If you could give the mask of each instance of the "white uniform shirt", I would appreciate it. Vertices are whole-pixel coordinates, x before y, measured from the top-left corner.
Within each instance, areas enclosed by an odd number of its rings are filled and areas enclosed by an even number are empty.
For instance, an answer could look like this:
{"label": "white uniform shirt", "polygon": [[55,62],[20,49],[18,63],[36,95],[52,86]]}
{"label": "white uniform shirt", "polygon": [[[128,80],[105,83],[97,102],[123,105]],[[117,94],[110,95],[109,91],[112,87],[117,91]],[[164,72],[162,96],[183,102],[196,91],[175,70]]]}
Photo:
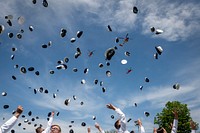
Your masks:
{"label": "white uniform shirt", "polygon": [[41,133],[49,133],[50,131],[53,120],[53,116],[51,116],[47,124],[47,125],[46,129]]}
{"label": "white uniform shirt", "polygon": [[118,129],[118,133],[130,133],[130,132],[126,130],[126,118],[124,113],[118,108],[115,110],[117,114],[118,114],[120,118],[119,117],[121,125],[120,129]]}
{"label": "white uniform shirt", "polygon": [[139,126],[139,133],[145,133],[145,130],[143,126],[141,126],[143,125]]}
{"label": "white uniform shirt", "polygon": [[178,125],[178,120],[174,119],[173,123],[173,127],[172,128],[171,133],[177,133]]}
{"label": "white uniform shirt", "polygon": [[6,133],[14,126],[17,121],[17,117],[16,116],[12,116],[9,120],[4,123],[0,128],[0,133]]}

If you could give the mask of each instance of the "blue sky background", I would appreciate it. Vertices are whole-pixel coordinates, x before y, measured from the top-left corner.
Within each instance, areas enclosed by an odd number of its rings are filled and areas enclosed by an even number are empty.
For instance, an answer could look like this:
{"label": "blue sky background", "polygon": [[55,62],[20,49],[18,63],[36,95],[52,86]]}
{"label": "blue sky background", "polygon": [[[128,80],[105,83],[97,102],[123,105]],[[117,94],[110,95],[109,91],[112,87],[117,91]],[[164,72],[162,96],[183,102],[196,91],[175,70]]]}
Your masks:
{"label": "blue sky background", "polygon": [[[91,126],[92,132],[98,132],[94,127],[94,123],[97,122],[106,130],[113,129],[113,124],[117,118],[115,112],[107,109],[106,104],[111,103],[122,109],[128,119],[133,118],[127,125],[128,130],[138,130],[134,125],[133,120],[140,118],[142,121],[147,133],[152,132],[153,128],[158,126],[153,123],[155,114],[161,112],[167,101],[172,101],[177,100],[188,105],[192,117],[194,121],[200,122],[200,107],[199,103],[200,87],[200,52],[199,37],[200,29],[199,24],[200,16],[199,1],[195,0],[187,1],[179,1],[163,0],[159,2],[151,0],[146,1],[142,0],[138,1],[134,0],[75,0],[71,1],[67,0],[48,0],[49,6],[46,8],[42,6],[42,0],[38,0],[35,6],[31,0],[5,0],[0,2],[1,7],[0,24],[5,25],[5,30],[0,36],[0,92],[7,92],[7,96],[0,96],[0,102],[1,108],[0,112],[1,116],[0,124],[4,123],[11,115],[12,111],[19,105],[23,105],[25,118],[18,119],[22,124],[20,127],[16,125],[14,128],[17,132],[24,132],[29,133],[34,132],[34,124],[42,124],[45,128],[47,115],[52,110],[61,113],[55,118],[53,123],[61,125],[62,131],[67,133],[70,129],[71,121],[75,122],[71,125],[75,132],[87,132],[87,127]],[[104,54],[107,49],[115,46],[119,47],[110,62],[110,66],[107,66]],[[65,59],[65,57],[69,57],[69,62],[65,64],[69,67],[65,70],[56,70],[57,61]],[[115,43],[115,37],[124,37],[128,32],[130,40],[122,48],[118,45],[123,42]],[[27,68],[32,66],[36,69],[32,72],[29,71],[25,74],[20,73],[19,68],[13,68],[16,64]],[[163,48],[163,52],[156,61],[153,56],[156,52],[155,47],[160,45]],[[156,35],[149,30],[152,26],[164,30],[163,34]],[[13,26],[9,26],[6,22],[5,15],[13,15],[12,22]],[[49,90],[48,94],[38,92],[34,95],[34,89],[38,89],[42,87]],[[78,47],[81,49],[82,55],[75,60],[74,55]],[[67,29],[67,34],[63,39],[60,35],[61,28]],[[22,39],[17,39],[16,35],[22,28],[24,31]],[[52,40],[52,46],[45,49],[41,47],[43,44],[47,44]],[[17,18],[21,16],[25,18],[24,24],[19,24]],[[138,14],[134,14],[132,11],[133,6],[137,6],[139,10]],[[80,39],[76,37],[76,31],[84,31]],[[178,82],[180,85],[180,90],[175,90],[172,86]],[[72,99],[68,107],[64,103],[65,99]],[[10,32],[14,33],[14,37],[11,39],[6,35]],[[126,59],[128,63],[124,65],[120,63],[122,59]],[[110,77],[105,76],[108,69],[112,73]],[[32,125],[22,122],[26,119],[29,119]],[[143,112],[148,111],[151,115],[147,118]],[[94,54],[89,58],[88,52],[94,50]],[[5,104],[11,105],[8,109],[2,109]],[[73,36],[77,40],[73,43],[69,42]],[[35,121],[31,121],[31,119],[37,116],[41,118]],[[113,31],[109,32],[106,25],[110,25]],[[128,68],[132,68],[132,73],[126,74]],[[127,51],[130,52],[129,58],[123,54]],[[34,27],[33,32],[29,31],[30,24]],[[145,77],[149,77],[150,83],[145,82]],[[85,79],[86,83],[81,85],[81,79]],[[87,124],[85,127],[80,126],[83,121]],[[88,73],[84,74],[85,67],[89,69]],[[11,55],[15,55],[14,61],[10,59]],[[99,81],[97,85],[93,84],[95,79]],[[103,63],[103,68],[98,67],[99,63]],[[73,72],[73,68],[77,68],[79,72]],[[13,47],[18,49],[14,53],[12,50]],[[40,75],[36,76],[35,71],[39,71]],[[103,86],[98,85],[100,81],[103,81]],[[105,94],[102,91],[102,87],[106,88]],[[28,111],[32,111],[32,115],[28,116]],[[78,98],[73,101],[73,94]],[[54,70],[54,74],[49,73],[50,70]],[[57,98],[52,98],[55,92]],[[12,80],[13,75],[18,79]],[[140,90],[140,86],[143,86],[143,91]],[[136,108],[133,103],[138,103]],[[96,120],[91,119],[96,115]],[[115,118],[111,119],[112,114]],[[84,101],[83,105],[79,104]]]}

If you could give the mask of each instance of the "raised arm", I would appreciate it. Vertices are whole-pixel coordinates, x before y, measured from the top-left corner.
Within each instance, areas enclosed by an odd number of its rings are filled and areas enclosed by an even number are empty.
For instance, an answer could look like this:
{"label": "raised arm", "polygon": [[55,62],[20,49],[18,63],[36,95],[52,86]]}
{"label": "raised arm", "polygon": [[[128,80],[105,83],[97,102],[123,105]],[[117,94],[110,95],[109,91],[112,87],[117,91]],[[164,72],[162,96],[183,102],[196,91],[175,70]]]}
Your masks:
{"label": "raised arm", "polygon": [[191,133],[196,133],[196,126],[195,122],[191,120],[190,123],[191,129]]}
{"label": "raised arm", "polygon": [[41,133],[49,133],[50,131],[51,126],[53,121],[54,115],[54,111],[52,111],[51,114],[49,121],[47,122],[47,126],[46,129]]}
{"label": "raised arm", "polygon": [[106,105],[108,109],[112,109],[112,110],[116,111],[116,112],[119,116],[120,120],[125,122],[125,114],[118,108],[111,104],[108,104]]}
{"label": "raised arm", "polygon": [[172,128],[171,133],[177,133],[178,125],[178,113],[176,109],[174,112],[173,110],[174,118],[173,124]]}
{"label": "raised arm", "polygon": [[0,127],[0,133],[5,133],[9,131],[15,124],[17,121],[17,120],[23,111],[23,107],[19,105],[16,110],[13,116]]}
{"label": "raised arm", "polygon": [[139,133],[145,133],[145,130],[140,119],[137,120],[139,128]]}
{"label": "raised arm", "polygon": [[97,128],[100,133],[105,133],[103,129],[102,131],[102,129],[98,123],[95,123],[95,127]]}
{"label": "raised arm", "polygon": [[87,129],[88,133],[91,133],[91,130],[89,126]]}

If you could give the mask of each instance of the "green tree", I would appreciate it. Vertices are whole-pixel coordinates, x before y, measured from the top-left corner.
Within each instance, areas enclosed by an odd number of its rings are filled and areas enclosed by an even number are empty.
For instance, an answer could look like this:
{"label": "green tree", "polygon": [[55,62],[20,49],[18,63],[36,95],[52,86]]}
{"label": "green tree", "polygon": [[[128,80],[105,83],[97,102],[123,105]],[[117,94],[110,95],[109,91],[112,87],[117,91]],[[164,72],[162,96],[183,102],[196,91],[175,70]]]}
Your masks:
{"label": "green tree", "polygon": [[[192,119],[190,115],[190,111],[187,107],[187,104],[183,104],[178,101],[171,101],[173,102],[168,101],[163,109],[161,113],[157,113],[154,123],[159,125],[160,127],[164,127],[168,133],[172,132],[171,131],[172,126],[174,118],[173,110],[174,111],[176,110],[178,113],[178,128],[177,133],[191,133],[190,121],[192,120]],[[198,123],[196,123],[196,128],[198,128]]]}

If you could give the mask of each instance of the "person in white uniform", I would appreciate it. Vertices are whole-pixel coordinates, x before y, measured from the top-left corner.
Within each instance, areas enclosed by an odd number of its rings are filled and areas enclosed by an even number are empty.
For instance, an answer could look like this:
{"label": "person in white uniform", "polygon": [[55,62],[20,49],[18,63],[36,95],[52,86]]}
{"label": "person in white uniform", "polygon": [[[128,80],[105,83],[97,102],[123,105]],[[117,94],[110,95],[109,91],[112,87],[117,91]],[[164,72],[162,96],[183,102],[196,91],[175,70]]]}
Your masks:
{"label": "person in white uniform", "polygon": [[[108,109],[112,109],[113,110],[119,115],[119,119],[116,121],[114,125],[117,130],[118,133],[130,133],[126,128],[126,118],[124,113],[118,108],[111,104],[108,104],[106,105]],[[139,121],[140,123],[139,129],[139,133],[145,133],[144,128],[142,125],[141,121]]]}
{"label": "person in white uniform", "polygon": [[1,125],[0,129],[0,133],[6,133],[14,126],[17,121],[19,117],[22,113],[23,111],[23,107],[19,105],[16,110],[13,116],[7,121],[2,125]]}
{"label": "person in white uniform", "polygon": [[54,114],[54,112],[51,112],[51,118],[50,116],[49,120],[47,124],[47,127],[45,129],[41,127],[36,128],[35,132],[36,130],[36,133],[49,133],[52,125]]}
{"label": "person in white uniform", "polygon": [[95,123],[95,128],[97,128],[100,133],[105,133],[105,132],[98,123]]}
{"label": "person in white uniform", "polygon": [[[177,133],[178,125],[178,114],[176,110],[173,112],[174,116],[173,124],[172,128],[171,133]],[[157,128],[159,129],[154,128],[153,133],[167,133],[167,131],[162,127]]]}

